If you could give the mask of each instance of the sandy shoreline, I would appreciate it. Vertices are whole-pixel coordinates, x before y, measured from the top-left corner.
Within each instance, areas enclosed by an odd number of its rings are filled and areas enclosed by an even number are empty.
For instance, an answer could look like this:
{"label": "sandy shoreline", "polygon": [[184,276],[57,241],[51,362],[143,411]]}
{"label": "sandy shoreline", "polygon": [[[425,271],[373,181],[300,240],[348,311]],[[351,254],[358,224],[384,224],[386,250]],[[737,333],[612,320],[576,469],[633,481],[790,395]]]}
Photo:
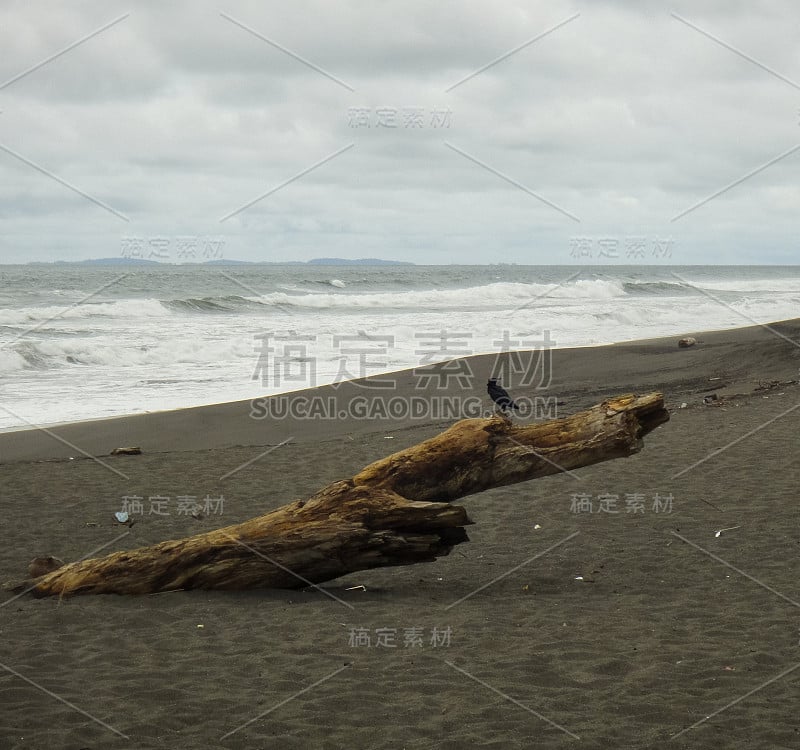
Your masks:
{"label": "sandy shoreline", "polygon": [[[567,747],[798,748],[800,737],[796,708],[800,677],[797,487],[800,469],[796,440],[799,414],[800,320],[695,335],[700,344],[680,350],[676,338],[554,352],[550,395],[566,415],[621,392],[663,390],[673,418],[650,435],[639,455],[466,498],[472,541],[432,564],[357,573],[330,583],[322,591],[184,592],[137,598],[102,596],[64,600],[0,599],[0,747],[7,748],[465,748]],[[79,454],[40,430],[0,434],[0,480],[5,544],[0,548],[0,582],[21,578],[31,557],[50,553],[69,561],[104,550],[127,549],[246,520],[353,473],[371,461],[437,433],[453,419],[250,419],[248,401],[60,426],[52,432],[104,461],[65,460]],[[497,356],[470,358],[472,386],[450,385],[444,396],[485,398],[483,386]],[[199,520],[179,511],[179,497],[224,498],[224,504]],[[396,374],[398,394],[429,399],[441,396],[433,382],[421,389],[410,372]],[[142,498],[143,509],[130,529],[113,521],[126,496]],[[337,409],[365,395],[358,383],[345,383],[335,392]],[[140,444],[144,455],[107,457],[111,448]],[[422,640],[404,643],[411,630]],[[394,629],[395,647],[384,641]]]}

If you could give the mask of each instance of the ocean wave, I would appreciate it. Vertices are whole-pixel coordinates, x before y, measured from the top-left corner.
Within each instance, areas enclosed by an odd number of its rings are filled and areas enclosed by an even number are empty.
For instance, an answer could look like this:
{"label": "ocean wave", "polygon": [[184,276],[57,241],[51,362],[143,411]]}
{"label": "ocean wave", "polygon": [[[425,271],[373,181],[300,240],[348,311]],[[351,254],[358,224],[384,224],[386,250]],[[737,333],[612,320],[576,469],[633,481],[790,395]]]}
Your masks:
{"label": "ocean wave", "polygon": [[26,370],[56,370],[66,368],[86,368],[92,371],[96,368],[118,368],[121,372],[130,367],[163,368],[176,367],[213,366],[221,362],[244,360],[248,362],[243,377],[247,377],[250,364],[255,363],[254,340],[250,335],[232,335],[228,337],[208,339],[199,331],[194,335],[186,335],[173,340],[169,337],[154,339],[148,344],[120,337],[96,336],[79,340],[59,339],[18,341],[0,350],[0,372],[7,373]]}
{"label": "ocean wave", "polygon": [[768,293],[783,294],[800,294],[800,278],[797,279],[773,279],[738,281],[722,281],[692,280],[670,282],[666,281],[627,281],[623,283],[623,287],[626,292],[634,296],[671,296],[700,295],[704,292],[716,292],[728,295],[748,295]]}
{"label": "ocean wave", "polygon": [[257,299],[244,297],[239,295],[228,295],[212,297],[176,299],[163,301],[162,305],[169,310],[180,312],[218,313],[239,312],[246,309],[258,308],[261,304]]}
{"label": "ocean wave", "polygon": [[50,321],[75,321],[83,319],[131,320],[190,314],[215,314],[268,313],[270,308],[291,308],[301,311],[335,310],[345,312],[349,310],[487,310],[510,309],[526,304],[551,305],[556,301],[569,305],[583,301],[610,300],[633,296],[671,296],[697,293],[681,283],[590,279],[571,280],[565,283],[531,283],[500,281],[460,288],[368,291],[353,289],[356,284],[333,278],[318,282],[318,288],[284,286],[282,290],[258,296],[228,295],[166,299],[126,299],[109,302],[88,301],[68,307],[52,306],[34,306],[0,310],[0,326],[23,328]]}
{"label": "ocean wave", "polygon": [[28,363],[22,354],[9,349],[0,349],[0,373],[9,373],[29,369],[34,369]]}
{"label": "ocean wave", "polygon": [[265,306],[280,306],[313,310],[329,309],[346,310],[382,309],[415,311],[421,308],[432,310],[458,309],[463,310],[504,309],[539,300],[603,300],[626,296],[621,282],[613,280],[593,279],[572,281],[561,285],[511,282],[496,282],[484,285],[457,289],[438,289],[392,292],[321,293],[301,293],[274,292],[251,300]]}
{"label": "ocean wave", "polygon": [[70,321],[91,318],[127,319],[163,317],[165,313],[163,305],[156,299],[125,299],[112,302],[96,302],[88,301],[70,306],[35,306],[0,310],[0,326],[18,326],[33,325],[52,320],[65,320]]}
{"label": "ocean wave", "polygon": [[674,282],[658,281],[631,281],[623,283],[623,288],[627,293],[637,296],[666,296],[698,294],[698,292],[685,283],[678,281]]}
{"label": "ocean wave", "polygon": [[781,293],[785,294],[800,293],[800,278],[787,278],[785,279],[756,279],[744,281],[733,280],[729,281],[707,281],[689,282],[694,285],[709,291],[736,292],[743,294],[749,294],[767,292]]}

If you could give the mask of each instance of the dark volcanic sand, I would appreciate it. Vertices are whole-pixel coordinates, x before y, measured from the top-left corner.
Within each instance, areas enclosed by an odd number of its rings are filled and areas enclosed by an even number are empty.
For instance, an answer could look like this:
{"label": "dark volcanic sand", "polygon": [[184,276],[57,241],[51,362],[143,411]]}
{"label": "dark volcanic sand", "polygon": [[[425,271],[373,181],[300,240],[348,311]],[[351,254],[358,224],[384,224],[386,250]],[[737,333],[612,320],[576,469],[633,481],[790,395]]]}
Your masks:
{"label": "dark volcanic sand", "polygon": [[[39,600],[2,593],[0,612],[0,748],[613,748],[800,748],[800,626],[798,456],[800,388],[792,383],[755,391],[762,384],[798,380],[800,348],[763,327],[694,335],[702,342],[690,350],[677,350],[676,339],[556,352],[552,388],[565,415],[621,392],[663,390],[672,419],[650,435],[639,455],[466,498],[472,539],[435,563],[351,574],[314,591],[179,592],[143,597],[97,596]],[[39,431],[0,435],[0,492],[4,543],[0,549],[0,581],[20,580],[34,556],[52,554],[70,562],[104,545],[107,551],[132,548],[245,520],[356,472],[369,462],[439,432],[447,423],[305,422],[267,424],[247,419],[247,404],[225,405],[58,427],[53,431],[89,452],[107,454],[114,446],[142,445],[143,455],[102,458],[129,477],[124,479]],[[179,495],[224,497],[223,514],[197,519],[175,512]],[[145,511],[130,529],[112,521],[126,494],[145,497]],[[472,360],[480,396],[493,358]],[[219,477],[291,436],[292,440],[224,480]],[[576,513],[570,505],[577,492],[591,497],[595,512]],[[599,494],[618,495],[617,513],[597,512]],[[396,648],[375,645],[379,628],[395,629]],[[150,496],[168,497],[167,515],[148,514]],[[774,324],[778,332],[800,341],[800,322]],[[349,645],[350,632],[361,627],[372,645]],[[625,496],[640,494],[644,512],[627,512]],[[422,645],[404,645],[405,630],[421,628]],[[672,509],[653,509],[655,494],[672,498]],[[701,398],[712,391],[730,397],[707,407]],[[445,642],[431,645],[433,628],[444,631]],[[690,466],[735,441],[739,441],[686,472]],[[340,389],[340,399],[355,392],[350,384]]]}

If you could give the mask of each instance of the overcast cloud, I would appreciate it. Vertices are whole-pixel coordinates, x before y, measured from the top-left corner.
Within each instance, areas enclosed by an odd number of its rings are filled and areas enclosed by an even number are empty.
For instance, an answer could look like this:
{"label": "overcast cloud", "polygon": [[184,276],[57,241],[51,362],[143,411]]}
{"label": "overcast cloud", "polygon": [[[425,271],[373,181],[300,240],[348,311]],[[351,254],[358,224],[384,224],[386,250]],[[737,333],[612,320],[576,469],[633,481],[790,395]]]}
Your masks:
{"label": "overcast cloud", "polygon": [[[800,11],[794,2],[458,2],[231,2],[218,5],[197,2],[3,3],[0,21],[0,263],[119,256],[127,238],[222,237],[225,257],[246,260],[301,260],[323,256],[395,258],[423,263],[570,263],[579,238],[591,239],[595,263],[599,239],[616,240],[619,257],[605,262],[623,263],[629,238],[669,241],[669,257],[648,253],[645,261],[678,263],[797,263],[798,251],[800,139]],[[20,74],[118,18],[105,30],[26,75]],[[559,24],[557,29],[456,86],[463,78]],[[681,213],[774,160],[770,165],[677,219]],[[240,211],[241,206],[274,189],[268,196]],[[335,157],[274,190],[337,152]]]}

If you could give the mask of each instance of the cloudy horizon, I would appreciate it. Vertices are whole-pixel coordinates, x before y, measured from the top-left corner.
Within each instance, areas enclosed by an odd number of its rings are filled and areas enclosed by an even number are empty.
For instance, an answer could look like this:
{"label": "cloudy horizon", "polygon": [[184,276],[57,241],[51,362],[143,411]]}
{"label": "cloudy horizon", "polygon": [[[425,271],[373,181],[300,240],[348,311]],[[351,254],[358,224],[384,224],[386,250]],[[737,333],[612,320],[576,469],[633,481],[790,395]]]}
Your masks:
{"label": "cloudy horizon", "polygon": [[796,264],[800,159],[800,14],[786,2],[678,4],[647,2],[363,5],[359,3],[277,5],[235,0],[225,5],[169,3],[61,5],[8,2],[0,13],[0,173],[2,177],[2,263],[115,257],[132,251],[152,260],[179,262],[214,240],[227,259],[282,262],[324,257],[396,259],[422,263],[568,263]]}

